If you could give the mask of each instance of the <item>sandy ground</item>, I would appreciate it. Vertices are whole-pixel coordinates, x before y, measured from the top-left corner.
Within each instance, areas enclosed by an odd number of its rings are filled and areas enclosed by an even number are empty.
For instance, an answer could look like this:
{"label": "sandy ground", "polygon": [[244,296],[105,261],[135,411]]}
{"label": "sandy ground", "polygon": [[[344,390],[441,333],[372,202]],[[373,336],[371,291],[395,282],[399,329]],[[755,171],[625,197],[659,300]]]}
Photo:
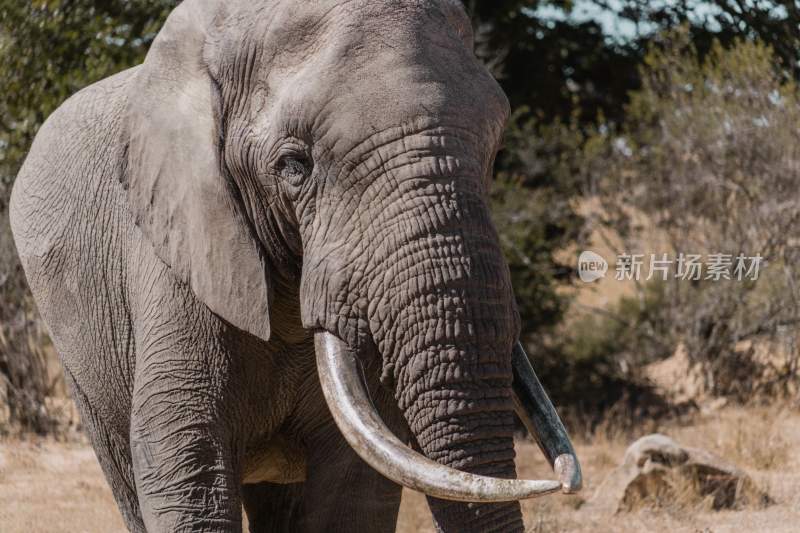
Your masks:
{"label": "sandy ground", "polygon": [[[610,509],[595,509],[585,504],[601,481],[621,460],[629,440],[601,438],[577,444],[586,476],[586,488],[580,496],[554,496],[522,503],[528,531],[538,533],[573,532],[683,532],[692,533],[797,532],[800,528],[800,411],[761,409],[725,409],[711,415],[699,416],[690,424],[668,426],[660,429],[683,444],[702,447],[715,452],[749,472],[760,486],[768,491],[776,503],[764,509],[712,512],[699,505],[695,507],[678,506],[661,510],[647,509],[638,512],[613,515]],[[65,444],[47,440],[0,441],[0,533],[113,532],[125,530],[90,446],[77,443]],[[423,496],[406,490],[398,526],[399,533],[434,532]],[[521,475],[528,477],[548,477],[548,467],[533,444],[521,441],[518,446],[518,462]]]}

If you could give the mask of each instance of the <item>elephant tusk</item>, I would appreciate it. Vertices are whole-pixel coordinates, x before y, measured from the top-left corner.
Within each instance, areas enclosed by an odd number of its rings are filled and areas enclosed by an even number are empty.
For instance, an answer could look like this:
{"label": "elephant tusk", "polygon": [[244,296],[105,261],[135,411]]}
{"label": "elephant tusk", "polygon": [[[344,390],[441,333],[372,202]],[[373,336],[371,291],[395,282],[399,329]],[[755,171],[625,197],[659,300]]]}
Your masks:
{"label": "elephant tusk", "polygon": [[580,465],[566,430],[557,412],[535,373],[530,361],[521,344],[517,341],[512,353],[514,401],[517,414],[548,460],[561,481],[562,492],[569,494],[577,493],[582,488],[582,477]]}
{"label": "elephant tusk", "polygon": [[412,450],[401,442],[384,423],[370,402],[365,387],[357,371],[356,355],[342,340],[327,332],[318,332],[314,335],[318,371],[323,392],[333,418],[346,440],[358,455],[375,470],[396,483],[436,498],[466,502],[504,502],[531,498],[557,492],[561,487],[561,482],[548,480],[522,480],[494,478],[471,474],[444,466]]}

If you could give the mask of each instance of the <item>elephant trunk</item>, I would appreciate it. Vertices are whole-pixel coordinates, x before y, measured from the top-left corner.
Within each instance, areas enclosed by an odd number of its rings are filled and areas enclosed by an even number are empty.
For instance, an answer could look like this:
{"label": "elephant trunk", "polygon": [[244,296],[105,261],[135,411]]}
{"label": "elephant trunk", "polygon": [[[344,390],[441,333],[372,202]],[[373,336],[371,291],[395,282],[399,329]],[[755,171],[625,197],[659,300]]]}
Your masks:
{"label": "elephant trunk", "polygon": [[[511,349],[519,334],[519,321],[513,298],[510,278],[488,210],[484,167],[466,157],[449,152],[447,161],[428,162],[424,169],[458,169],[445,175],[413,175],[423,164],[410,165],[396,181],[403,208],[382,213],[373,222],[374,241],[379,244],[367,272],[371,290],[367,298],[370,332],[379,353],[383,356],[383,381],[393,392],[413,436],[414,446],[426,457],[446,467],[497,480],[513,480],[516,476],[514,461],[514,405],[512,397]],[[445,531],[522,531],[522,519],[519,504],[513,500],[558,490],[558,483],[545,482],[525,497],[518,491],[514,498],[472,498],[473,504],[429,498],[436,523]],[[466,142],[449,144],[464,147]]]}
{"label": "elephant trunk", "polygon": [[[464,182],[455,188],[459,223],[408,243],[409,269],[400,273],[395,282],[402,302],[395,300],[393,317],[374,328],[381,353],[393,355],[384,368],[393,383],[396,398],[414,437],[416,447],[426,456],[443,465],[469,473],[503,479],[515,479],[513,434],[514,428],[514,405],[512,395],[511,349],[519,333],[519,324],[508,274],[482,193],[466,188],[481,183],[476,178],[461,178]],[[435,520],[442,530],[508,531],[523,530],[519,503],[467,504],[428,498]]]}
{"label": "elephant trunk", "polygon": [[[515,406],[511,352],[520,332],[509,274],[487,207],[487,164],[470,159],[467,140],[429,135],[403,138],[405,147],[417,147],[412,154],[379,157],[379,161],[392,161],[387,181],[361,192],[361,203],[375,207],[368,221],[360,220],[361,238],[354,244],[346,232],[327,232],[304,263],[306,294],[321,294],[314,287],[327,287],[324,298],[308,299],[306,324],[316,330],[317,361],[322,385],[332,413],[349,444],[370,464],[395,482],[427,493],[439,528],[450,531],[521,531],[523,527],[518,500],[559,491],[560,482],[515,480],[513,435]],[[413,446],[422,454],[411,452],[383,425],[364,392],[354,359],[373,346],[382,357],[382,383],[393,392],[413,436]],[[328,219],[352,219],[349,214],[330,211]]]}

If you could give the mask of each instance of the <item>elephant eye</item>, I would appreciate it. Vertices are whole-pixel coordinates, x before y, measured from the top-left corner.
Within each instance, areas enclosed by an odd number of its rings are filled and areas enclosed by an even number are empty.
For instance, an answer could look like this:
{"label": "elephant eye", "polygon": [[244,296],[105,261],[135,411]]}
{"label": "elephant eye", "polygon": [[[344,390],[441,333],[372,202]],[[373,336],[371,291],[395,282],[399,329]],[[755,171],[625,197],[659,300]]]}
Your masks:
{"label": "elephant eye", "polygon": [[304,154],[300,153],[289,153],[281,156],[276,163],[274,167],[276,172],[283,178],[287,180],[292,185],[300,185],[305,178],[311,174],[313,165],[310,158]]}
{"label": "elephant eye", "polygon": [[304,175],[306,171],[306,161],[299,158],[291,158],[287,157],[282,159],[279,163],[279,171],[284,177],[289,178],[298,175]]}

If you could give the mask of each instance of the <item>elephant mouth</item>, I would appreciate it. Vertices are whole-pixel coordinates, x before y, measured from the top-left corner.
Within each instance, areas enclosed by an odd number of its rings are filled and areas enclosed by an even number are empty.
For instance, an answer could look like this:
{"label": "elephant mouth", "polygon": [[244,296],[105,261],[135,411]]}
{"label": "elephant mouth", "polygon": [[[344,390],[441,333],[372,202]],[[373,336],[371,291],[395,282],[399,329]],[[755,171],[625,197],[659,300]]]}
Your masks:
{"label": "elephant mouth", "polygon": [[533,498],[561,491],[568,494],[577,492],[581,487],[581,470],[569,437],[556,411],[545,392],[520,344],[516,344],[512,358],[514,399],[515,410],[558,475],[559,480],[528,480],[495,478],[468,473],[437,463],[403,444],[386,426],[370,401],[357,368],[356,354],[343,340],[326,331],[316,331],[315,336],[315,348],[319,378],[326,401],[335,422],[349,444],[362,459],[384,476],[401,485],[440,499],[466,502],[497,503]]}

